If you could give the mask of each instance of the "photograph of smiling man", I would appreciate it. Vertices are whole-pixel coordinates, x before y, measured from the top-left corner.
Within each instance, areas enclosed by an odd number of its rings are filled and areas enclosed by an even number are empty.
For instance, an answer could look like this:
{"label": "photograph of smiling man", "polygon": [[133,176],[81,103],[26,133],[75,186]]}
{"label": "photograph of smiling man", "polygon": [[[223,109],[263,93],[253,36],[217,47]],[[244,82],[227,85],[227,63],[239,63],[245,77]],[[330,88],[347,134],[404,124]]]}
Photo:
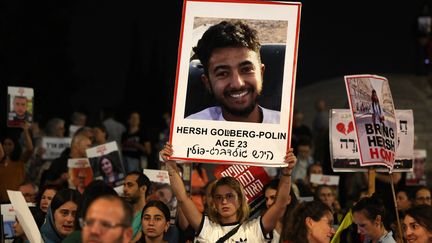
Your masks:
{"label": "photograph of smiling man", "polygon": [[299,25],[301,4],[293,2],[277,2],[255,1],[250,2],[228,1],[185,1],[182,31],[179,47],[179,55],[170,134],[170,142],[177,148],[174,152],[173,159],[205,163],[239,164],[274,167],[283,166],[283,158],[290,145],[292,115],[295,85]]}

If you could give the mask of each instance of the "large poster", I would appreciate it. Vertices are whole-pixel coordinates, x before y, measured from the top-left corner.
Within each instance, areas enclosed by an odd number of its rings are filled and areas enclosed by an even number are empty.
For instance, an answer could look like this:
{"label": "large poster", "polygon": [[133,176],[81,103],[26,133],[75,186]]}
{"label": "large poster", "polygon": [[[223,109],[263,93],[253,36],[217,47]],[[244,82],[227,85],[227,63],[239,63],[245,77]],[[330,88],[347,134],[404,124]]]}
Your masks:
{"label": "large poster", "polygon": [[[348,109],[331,109],[329,116],[329,124],[330,152],[333,171],[338,172],[354,172],[367,171],[367,168],[360,166],[357,138],[354,129],[354,125],[350,110]],[[413,110],[395,110],[397,126],[397,136],[398,138],[393,172],[405,172],[412,171],[412,164],[414,156],[414,127]],[[387,167],[379,165],[375,167],[377,171],[384,172],[388,171]]]}
{"label": "large poster", "polygon": [[[174,151],[172,159],[206,163],[225,163],[275,167],[284,166],[284,158],[291,139],[291,120],[295,86],[297,53],[301,4],[290,2],[260,1],[191,1],[185,0],[179,48],[172,121],[170,131],[170,141],[173,145]],[[212,42],[219,39],[227,29],[233,37],[228,47],[237,46],[236,48],[211,48],[215,46],[221,47],[220,43]],[[247,48],[238,48],[239,43],[247,44]],[[207,105],[208,100],[214,102]]]}
{"label": "large poster", "polygon": [[7,116],[7,127],[21,127],[24,122],[29,122],[30,124],[33,120],[33,100],[34,92],[33,88],[19,87],[8,87]]}
{"label": "large poster", "polygon": [[391,172],[394,166],[397,143],[397,130],[395,112],[393,100],[388,80],[384,77],[373,75],[352,75],[350,76],[345,76],[345,82],[350,106],[354,123],[354,130],[356,133],[360,158],[360,166],[372,166],[381,165],[387,167]]}

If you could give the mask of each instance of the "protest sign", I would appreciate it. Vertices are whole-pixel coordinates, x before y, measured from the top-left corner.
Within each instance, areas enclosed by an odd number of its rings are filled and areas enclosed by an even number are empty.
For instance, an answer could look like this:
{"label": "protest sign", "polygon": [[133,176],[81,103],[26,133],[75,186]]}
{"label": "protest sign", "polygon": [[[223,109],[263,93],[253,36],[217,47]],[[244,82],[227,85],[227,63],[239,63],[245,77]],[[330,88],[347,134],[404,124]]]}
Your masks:
{"label": "protest sign", "polygon": [[14,210],[12,204],[2,204],[0,205],[2,218],[3,223],[2,224],[3,227],[2,232],[5,240],[6,239],[13,239],[15,235],[15,233],[13,227],[16,221],[15,219],[16,215]]}
{"label": "protest sign", "polygon": [[60,157],[61,153],[65,150],[63,149],[70,147],[71,143],[71,138],[44,137],[42,137],[41,144],[45,151],[42,155],[42,159],[50,160],[53,159]]}
{"label": "protest sign", "polygon": [[386,167],[391,171],[393,170],[397,143],[397,129],[394,105],[388,80],[384,77],[373,75],[352,75],[344,77],[351,111],[354,123],[354,130],[357,137],[360,162],[360,166],[372,166],[381,165]]}
{"label": "protest sign", "polygon": [[91,165],[95,179],[103,179],[109,186],[116,187],[123,184],[124,179],[125,175],[125,170],[121,159],[121,155],[119,149],[118,151],[117,143],[114,141],[87,149],[86,153]]}
{"label": "protest sign", "polygon": [[[301,3],[257,1],[240,2],[236,1],[184,1],[184,8],[179,48],[172,121],[170,131],[170,143],[173,144],[174,153],[171,159],[205,163],[237,164],[274,167],[285,166],[284,157],[291,140],[291,126],[295,85],[300,13]],[[239,88],[231,89],[226,86],[224,91],[206,88],[203,84],[199,90],[191,90],[191,83],[196,82],[197,86],[201,85],[202,69],[196,73],[193,68],[201,65],[195,55],[193,48],[206,30],[223,21],[232,22],[241,21],[257,31],[262,46],[261,51],[263,65],[257,65],[247,70],[254,70],[254,84],[246,84]],[[219,101],[217,105],[200,108],[196,113],[189,113],[189,107],[202,104],[204,100],[200,98],[194,99],[190,97],[198,93],[209,96],[208,90],[218,99],[224,96],[226,103]],[[264,47],[275,48],[271,43],[277,43],[282,47],[278,53],[270,56],[266,63]],[[265,39],[263,33],[270,30],[269,39]],[[274,81],[270,75],[279,75]],[[207,116],[203,114],[208,112],[216,114]],[[211,81],[207,80],[207,85],[212,86]],[[263,105],[266,99],[269,105]],[[257,95],[262,89],[262,95]],[[257,63],[250,63],[251,67]],[[230,110],[234,106],[236,111]],[[210,80],[214,78],[212,73]]]}
{"label": "protest sign", "polygon": [[144,169],[143,172],[149,179],[152,183],[152,188],[149,189],[152,191],[152,196],[159,200],[160,200],[166,204],[170,210],[171,220],[170,219],[171,224],[175,224],[175,220],[177,215],[177,200],[175,196],[171,187],[169,178],[168,171],[164,170]]}
{"label": "protest sign", "polygon": [[22,227],[24,231],[26,236],[31,243],[43,243],[42,238],[40,232],[31,212],[24,198],[23,194],[19,191],[15,191],[7,190],[7,193],[16,214],[16,216]]}
{"label": "protest sign", "polygon": [[233,177],[238,180],[244,189],[245,195],[251,209],[251,213],[252,215],[258,211],[265,203],[265,199],[262,191],[265,185],[269,183],[270,179],[267,173],[263,167],[254,166],[238,165],[218,165],[214,170],[214,176],[218,179],[228,176]]}
{"label": "protest sign", "polygon": [[[360,166],[357,142],[357,137],[354,130],[353,120],[349,109],[331,109],[329,115],[330,123],[329,121],[330,152],[332,167],[334,172],[363,172],[367,171],[367,167]],[[395,110],[397,126],[398,141],[396,151],[394,168],[393,172],[407,172],[412,170],[412,164],[414,153],[414,123],[412,110]],[[388,171],[387,167],[378,165],[374,168],[381,172]]]}
{"label": "protest sign", "polygon": [[74,159],[68,159],[69,187],[77,190],[81,193],[83,193],[85,187],[93,181],[93,172],[89,162],[89,158],[76,158]]}
{"label": "protest sign", "polygon": [[427,155],[427,151],[423,149],[417,149],[413,151],[415,152],[414,153],[413,170],[406,175],[406,185],[409,186],[426,186],[426,176],[425,169]]}
{"label": "protest sign", "polygon": [[34,92],[33,88],[20,87],[16,87],[8,86],[7,115],[7,127],[21,127],[24,122],[29,122],[30,124],[33,120],[33,102]]}

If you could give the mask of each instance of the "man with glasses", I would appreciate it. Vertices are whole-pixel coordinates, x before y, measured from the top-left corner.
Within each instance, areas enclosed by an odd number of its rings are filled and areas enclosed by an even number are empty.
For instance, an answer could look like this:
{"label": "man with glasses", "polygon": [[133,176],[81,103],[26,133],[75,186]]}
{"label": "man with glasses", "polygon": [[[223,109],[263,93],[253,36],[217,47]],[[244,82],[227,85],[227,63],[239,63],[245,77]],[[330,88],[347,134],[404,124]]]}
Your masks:
{"label": "man with glasses", "polygon": [[105,195],[96,199],[90,204],[84,219],[80,221],[82,228],[82,240],[84,243],[93,242],[116,243],[126,243],[131,241],[132,237],[132,222],[133,210],[130,205],[121,198],[113,195]]}

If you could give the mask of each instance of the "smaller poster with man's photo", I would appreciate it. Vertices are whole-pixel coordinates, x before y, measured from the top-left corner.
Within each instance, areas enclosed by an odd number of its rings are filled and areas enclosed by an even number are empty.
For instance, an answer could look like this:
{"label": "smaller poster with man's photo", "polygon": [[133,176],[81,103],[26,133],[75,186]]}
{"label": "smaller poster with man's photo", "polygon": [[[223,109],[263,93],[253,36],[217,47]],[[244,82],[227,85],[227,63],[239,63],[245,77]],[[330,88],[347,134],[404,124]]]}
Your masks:
{"label": "smaller poster with man's photo", "polygon": [[7,127],[22,127],[24,122],[33,123],[33,118],[34,92],[33,88],[23,87],[18,87],[8,86],[7,109]]}

